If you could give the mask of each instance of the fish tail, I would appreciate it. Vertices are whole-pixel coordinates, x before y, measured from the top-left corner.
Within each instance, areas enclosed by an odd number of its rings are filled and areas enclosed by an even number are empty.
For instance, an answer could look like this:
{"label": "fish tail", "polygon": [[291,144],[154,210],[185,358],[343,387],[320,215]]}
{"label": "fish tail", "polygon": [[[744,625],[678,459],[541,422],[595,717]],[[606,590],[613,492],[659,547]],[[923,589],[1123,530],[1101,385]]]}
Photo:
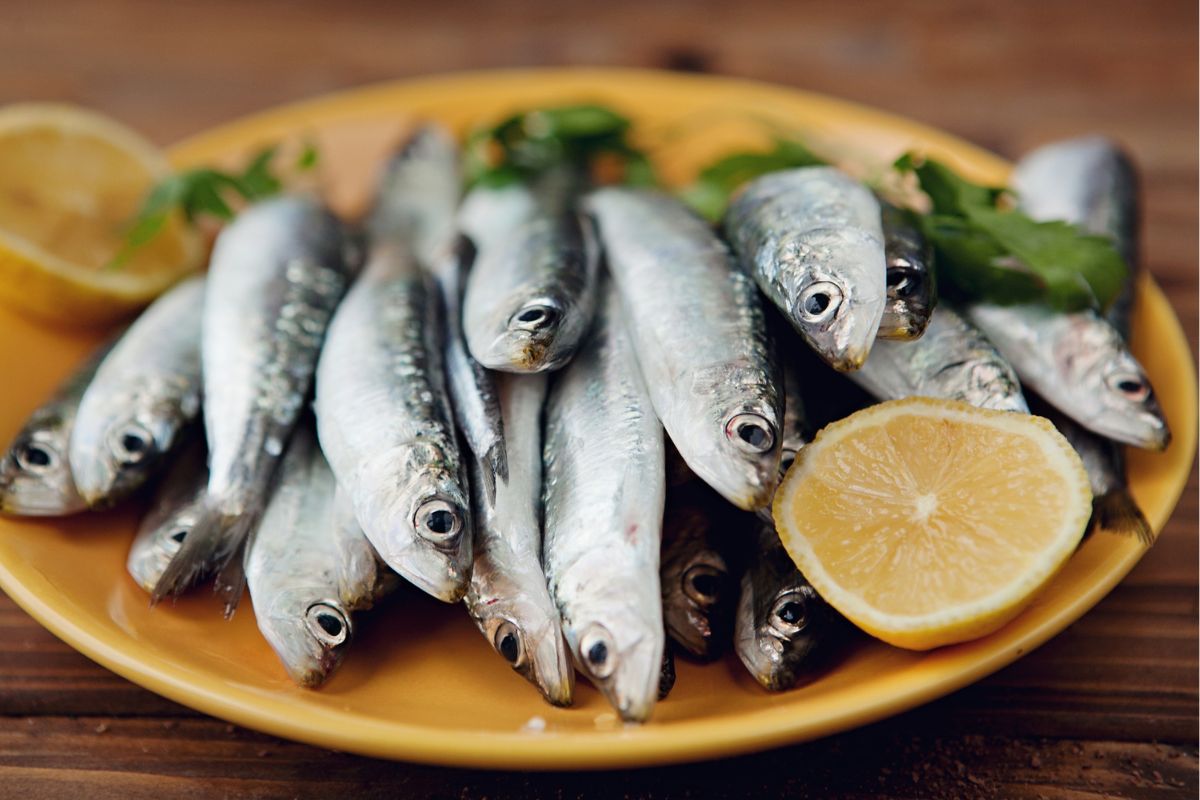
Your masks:
{"label": "fish tail", "polygon": [[507,484],[509,475],[506,446],[502,436],[485,454],[485,458],[489,464],[494,475],[499,477],[502,482]]}
{"label": "fish tail", "polygon": [[257,514],[244,514],[234,517],[225,515],[207,499],[196,523],[181,547],[172,559],[154,587],[151,598],[152,606],[167,596],[176,597],[209,576],[220,573],[215,589],[225,602],[225,616],[231,617],[244,582],[240,564],[226,573],[226,568],[242,551],[242,546],[248,532],[255,526]]}
{"label": "fish tail", "polygon": [[1093,504],[1093,526],[1095,530],[1105,531],[1121,536],[1134,537],[1147,546],[1154,544],[1156,534],[1130,494],[1127,489],[1120,489],[1095,497]]}

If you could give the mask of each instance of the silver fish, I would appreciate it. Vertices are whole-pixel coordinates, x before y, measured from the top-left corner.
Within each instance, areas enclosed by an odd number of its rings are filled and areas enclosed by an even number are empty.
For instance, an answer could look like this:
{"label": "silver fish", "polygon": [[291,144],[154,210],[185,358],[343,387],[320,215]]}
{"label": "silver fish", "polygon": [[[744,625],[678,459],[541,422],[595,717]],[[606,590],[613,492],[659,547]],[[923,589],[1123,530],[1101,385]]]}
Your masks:
{"label": "silver fish", "polygon": [[444,311],[442,315],[445,373],[455,417],[472,452],[490,466],[480,474],[490,499],[495,494],[495,479],[508,480],[503,427],[493,376],[469,354],[462,326],[462,296],[466,276],[477,254],[472,241],[457,232],[457,218],[462,181],[457,145],[451,135],[438,125],[423,125],[389,161],[383,175],[368,226],[376,238],[390,237],[410,242],[416,261],[433,274],[441,292]]}
{"label": "silver fish", "polygon": [[1028,413],[1028,408],[1015,372],[1012,367],[980,331],[943,303],[935,309],[922,339],[906,342],[881,341],[875,345],[866,363],[858,370],[847,375],[851,380],[880,400],[891,400],[914,396],[930,397],[962,401],[978,407]]}
{"label": "silver fish", "polygon": [[1129,491],[1123,447],[1117,443],[1092,433],[1076,424],[1066,416],[1047,406],[1037,406],[1035,411],[1051,420],[1079,455],[1088,475],[1093,495],[1093,512],[1088,531],[1105,531],[1123,536],[1132,536],[1148,546],[1155,542],[1156,534]]}
{"label": "silver fish", "polygon": [[339,501],[336,481],[312,434],[310,425],[302,423],[293,436],[279,470],[278,483],[247,549],[245,572],[258,626],[294,682],[309,689],[321,685],[341,662],[353,633],[351,611],[367,608],[398,583],[395,576],[380,565],[371,546],[358,527],[349,504]]}
{"label": "silver fish", "polygon": [[844,371],[855,370],[864,363],[876,337],[886,305],[886,262],[880,207],[874,195],[857,181],[832,167],[807,167],[768,174],[749,183],[730,206],[724,221],[725,231],[746,270],[754,276],[763,292],[781,310],[809,345],[834,368]]}
{"label": "silver fish", "polygon": [[791,466],[800,450],[811,440],[812,431],[805,407],[803,385],[800,372],[796,365],[790,361],[784,361],[782,368],[785,397],[785,411],[781,434],[781,462],[780,469],[782,475]]}
{"label": "silver fish", "polygon": [[669,487],[663,523],[663,539],[660,573],[664,620],[668,636],[689,655],[702,661],[711,661],[720,656],[731,637],[734,610],[737,600],[737,580],[728,554],[734,535],[731,531],[735,511],[701,481],[693,476],[692,482]]}
{"label": "silver fish", "polygon": [[650,717],[659,686],[664,640],[659,573],[659,555],[665,487],[663,437],[637,366],[632,343],[623,328],[616,291],[605,286],[594,329],[581,351],[555,380],[547,400],[544,435],[544,532],[543,561],[551,594],[561,614],[564,632],[578,667],[596,685],[624,720],[642,722]]}
{"label": "silver fish", "polygon": [[767,332],[762,306],[752,281],[733,265],[728,250],[703,221],[670,196],[650,190],[604,188],[589,195],[587,207],[597,220],[614,283],[620,288],[624,316],[655,411],[680,454],[695,473],[732,503],[749,511],[770,501],[778,479],[782,402],[779,371]]}
{"label": "silver fish", "polygon": [[[591,322],[595,307],[599,254],[589,230],[571,208],[564,198],[525,197],[522,193],[535,194],[537,189],[511,186],[503,189],[476,188],[463,206],[464,228],[475,242],[479,254],[467,278],[463,300],[463,325],[470,354],[487,368],[511,372],[533,372],[559,369],[574,355]],[[487,219],[491,216],[516,220],[514,225],[502,227]],[[518,206],[525,211],[506,209],[506,205]],[[478,222],[470,218],[477,214],[485,216]]]}
{"label": "silver fish", "polygon": [[49,400],[33,412],[0,459],[0,513],[28,516],[57,516],[77,513],[87,509],[87,504],[77,491],[69,462],[69,440],[80,400],[109,348],[106,344],[90,357],[63,382]]}
{"label": "silver fish", "polygon": [[[551,705],[566,706],[572,702],[574,671],[561,629],[558,611],[551,599],[541,561],[541,494],[542,482],[541,413],[546,391],[546,378],[543,374],[498,376],[498,385],[511,457],[509,481],[497,486],[493,503],[482,492],[481,480],[473,480],[475,533],[473,570],[465,601],[467,609],[488,642],[516,671],[536,686]],[[472,458],[473,479],[489,467]]]}
{"label": "silver fish", "polygon": [[[1032,218],[1040,220],[1061,220],[1075,224],[1092,234],[1111,237],[1126,263],[1134,272],[1140,267],[1138,226],[1139,222],[1137,173],[1131,159],[1116,143],[1102,136],[1088,136],[1051,143],[1033,150],[1020,160],[1013,171],[1012,184],[1019,196],[1022,209]],[[1106,317],[1127,338],[1135,284],[1130,280],[1109,308]]]}
{"label": "silver fish", "polygon": [[148,592],[152,592],[170,562],[203,515],[205,494],[208,479],[207,454],[202,437],[197,435],[194,440],[181,449],[158,487],[131,546],[127,560],[127,570],[137,584]]}
{"label": "silver fish", "polygon": [[795,567],[772,527],[761,525],[743,577],[735,624],[735,648],[742,663],[760,684],[769,691],[782,691],[792,688],[804,674],[810,671],[828,646],[837,621],[836,614]]}
{"label": "silver fish", "polygon": [[1092,310],[1065,314],[1040,306],[999,306],[979,304],[968,308],[969,319],[980,327],[1017,372],[1022,382],[1083,426],[1099,434],[1135,446],[1160,450],[1169,444],[1170,432],[1146,375],[1114,327]]}
{"label": "silver fish", "polygon": [[310,391],[315,366],[331,315],[346,289],[352,268],[346,263],[347,239],[339,222],[315,200],[303,197],[284,197],[263,202],[242,212],[217,238],[210,264],[201,342],[205,392],[204,417],[210,456],[210,473],[204,518],[195,526],[154,590],[153,600],[181,592],[200,578],[231,564],[232,574],[218,575],[217,589],[224,599],[227,614],[232,614],[242,590],[241,560],[234,558],[263,511],[271,479]]}
{"label": "silver fish", "polygon": [[201,402],[200,327],[206,285],[203,278],[197,277],[182,282],[155,301],[119,339],[101,363],[80,402],[70,438],[69,460],[79,494],[93,507],[110,505],[129,495],[159,469],[184,429],[197,417]]}
{"label": "silver fish", "polygon": [[924,332],[937,301],[937,290],[932,249],[906,211],[881,201],[882,221],[887,269],[886,276],[886,306],[877,334],[878,338],[908,340],[919,338]]}
{"label": "silver fish", "polygon": [[351,499],[363,530],[386,563],[421,589],[448,603],[462,599],[470,576],[472,547],[465,467],[461,460],[443,370],[439,295],[433,281],[420,269],[406,241],[383,237],[372,242],[367,266],[334,317],[318,369],[315,407],[321,444],[337,478]]}

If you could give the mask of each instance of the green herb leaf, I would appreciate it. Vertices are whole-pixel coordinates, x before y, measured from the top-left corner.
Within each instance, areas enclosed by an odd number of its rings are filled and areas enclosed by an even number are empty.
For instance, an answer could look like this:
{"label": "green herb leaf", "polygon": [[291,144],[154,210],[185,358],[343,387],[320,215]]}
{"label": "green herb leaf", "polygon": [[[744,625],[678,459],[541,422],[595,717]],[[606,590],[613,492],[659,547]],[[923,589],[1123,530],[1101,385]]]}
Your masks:
{"label": "green herb leaf", "polygon": [[825,165],[825,161],[816,156],[802,144],[794,140],[777,138],[771,150],[764,152],[738,152],[727,155],[702,170],[695,181],[681,192],[681,198],[709,220],[716,221],[722,216],[733,194],[742,184],[768,173],[784,169]]}
{"label": "green herb leaf", "polygon": [[319,152],[315,141],[311,139],[306,139],[304,146],[295,163],[295,168],[299,171],[309,171],[315,168],[319,162]]}
{"label": "green herb leaf", "polygon": [[254,156],[237,180],[235,189],[248,201],[253,201],[279,193],[283,183],[271,172],[271,163],[275,156],[279,145],[272,145],[263,149]]}
{"label": "green herb leaf", "polygon": [[1042,302],[1064,311],[1098,306],[1103,309],[1116,297],[1128,276],[1128,269],[1110,240],[1086,234],[1073,225],[1061,221],[1037,222],[1018,210],[1002,210],[996,206],[1005,190],[971,183],[940,162],[930,159],[919,162],[910,153],[895,162],[896,169],[915,172],[922,190],[930,197],[933,211],[921,224],[939,254],[939,274],[968,299],[1001,303]]}

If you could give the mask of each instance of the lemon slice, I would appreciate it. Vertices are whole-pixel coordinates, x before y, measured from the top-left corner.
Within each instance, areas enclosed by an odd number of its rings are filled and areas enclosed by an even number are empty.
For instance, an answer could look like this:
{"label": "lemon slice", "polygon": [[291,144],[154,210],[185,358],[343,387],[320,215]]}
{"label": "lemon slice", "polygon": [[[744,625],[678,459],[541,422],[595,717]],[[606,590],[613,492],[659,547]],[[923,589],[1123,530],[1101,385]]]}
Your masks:
{"label": "lemon slice", "polygon": [[1015,616],[1061,567],[1080,542],[1091,511],[1091,490],[1080,458],[1048,420],[1030,415],[976,408],[963,403],[911,397],[871,407],[826,427],[800,452],[775,497],[773,512],[780,537],[796,564],[825,599],[863,630],[895,646],[921,650],[972,639],[991,633]]}
{"label": "lemon slice", "polygon": [[98,323],[118,318],[151,300],[187,272],[197,269],[202,253],[201,239],[178,216],[168,220],[161,233],[118,269],[106,268],[123,245],[126,232],[151,186],[171,173],[169,164],[158,149],[131,130],[101,115],[64,105],[19,104],[0,108],[0,298],[9,304],[42,317],[78,323]]}

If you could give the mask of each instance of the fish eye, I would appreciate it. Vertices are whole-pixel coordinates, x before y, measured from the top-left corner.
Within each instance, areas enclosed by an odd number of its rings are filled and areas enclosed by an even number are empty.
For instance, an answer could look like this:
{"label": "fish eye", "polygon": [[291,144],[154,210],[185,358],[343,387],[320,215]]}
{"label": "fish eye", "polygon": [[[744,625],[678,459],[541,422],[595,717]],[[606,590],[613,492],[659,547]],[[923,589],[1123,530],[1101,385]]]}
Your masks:
{"label": "fish eye", "polygon": [[1140,402],[1146,400],[1151,392],[1149,385],[1142,377],[1134,373],[1120,372],[1108,376],[1107,381],[1109,387],[1133,402]]}
{"label": "fish eye", "polygon": [[350,627],[345,615],[341,610],[328,602],[317,602],[308,608],[305,615],[306,623],[309,630],[316,639],[327,647],[336,647],[346,642],[350,634]]}
{"label": "fish eye", "polygon": [[802,592],[795,590],[781,595],[775,602],[770,614],[770,625],[776,632],[785,637],[795,636],[805,629],[808,623],[808,616],[807,601]]}
{"label": "fish eye", "polygon": [[170,530],[163,539],[164,548],[171,552],[176,552],[181,548],[190,530],[185,527],[178,527]]}
{"label": "fish eye", "polygon": [[733,416],[726,425],[726,435],[736,445],[742,449],[755,453],[765,453],[773,447],[775,440],[774,426],[764,417],[756,413],[740,413]]}
{"label": "fish eye", "polygon": [[597,624],[589,628],[580,639],[580,652],[587,670],[592,677],[603,680],[613,673],[616,665],[615,648],[611,635],[603,626]]}
{"label": "fish eye", "polygon": [[904,268],[887,269],[886,278],[887,290],[889,294],[902,299],[910,297],[916,293],[921,287],[921,276],[915,271]]}
{"label": "fish eye", "polygon": [[120,459],[121,463],[128,465],[138,464],[152,454],[154,449],[154,441],[152,435],[142,425],[135,423],[131,423],[118,431],[113,441],[114,454]]}
{"label": "fish eye", "polygon": [[800,294],[797,304],[796,311],[801,320],[807,322],[823,322],[834,317],[843,299],[843,292],[837,285],[829,281],[817,281],[806,286]]}
{"label": "fish eye", "polygon": [[683,591],[686,596],[699,605],[706,608],[715,605],[720,601],[725,576],[725,572],[711,565],[705,564],[698,564],[688,568],[683,577]]}
{"label": "fish eye", "polygon": [[454,505],[442,499],[433,499],[424,503],[418,508],[414,517],[414,527],[420,536],[437,544],[447,544],[453,542],[463,528],[462,512]]}
{"label": "fish eye", "polygon": [[47,445],[39,442],[30,442],[19,449],[16,457],[19,466],[26,471],[34,473],[41,473],[53,469],[58,463],[57,453]]}
{"label": "fish eye", "polygon": [[518,310],[509,320],[509,327],[519,330],[534,332],[547,328],[555,324],[559,317],[559,313],[557,309],[542,303],[528,305]]}
{"label": "fish eye", "polygon": [[492,638],[495,649],[514,667],[520,667],[525,662],[525,650],[519,630],[515,624],[508,620],[502,620],[495,630]]}

